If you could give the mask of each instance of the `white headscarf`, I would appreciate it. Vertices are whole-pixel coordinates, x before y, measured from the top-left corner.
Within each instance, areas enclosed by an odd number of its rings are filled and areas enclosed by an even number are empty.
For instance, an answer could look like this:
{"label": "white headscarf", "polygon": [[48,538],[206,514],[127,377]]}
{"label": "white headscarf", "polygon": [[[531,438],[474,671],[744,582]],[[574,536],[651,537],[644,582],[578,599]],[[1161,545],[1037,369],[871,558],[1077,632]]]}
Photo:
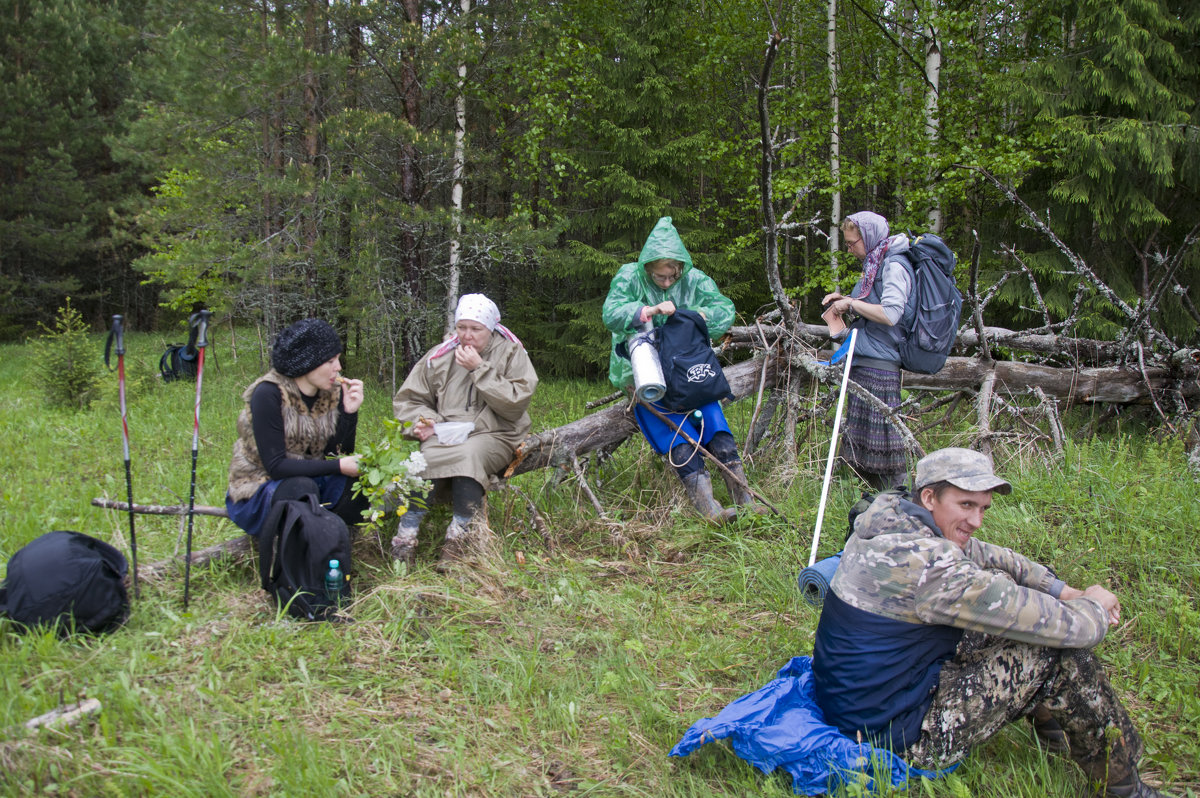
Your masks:
{"label": "white headscarf", "polygon": [[[457,304],[455,314],[455,323],[464,320],[473,321],[481,324],[491,331],[498,332],[507,339],[523,346],[518,338],[500,322],[500,311],[495,303],[483,294],[477,293],[462,295]],[[427,360],[428,365],[432,366],[435,359],[453,350],[460,343],[457,333],[445,341],[432,351]]]}
{"label": "white headscarf", "polygon": [[500,312],[496,304],[485,295],[476,293],[463,295],[458,301],[455,313],[455,323],[464,319],[478,322],[491,330],[495,330],[500,321]]}

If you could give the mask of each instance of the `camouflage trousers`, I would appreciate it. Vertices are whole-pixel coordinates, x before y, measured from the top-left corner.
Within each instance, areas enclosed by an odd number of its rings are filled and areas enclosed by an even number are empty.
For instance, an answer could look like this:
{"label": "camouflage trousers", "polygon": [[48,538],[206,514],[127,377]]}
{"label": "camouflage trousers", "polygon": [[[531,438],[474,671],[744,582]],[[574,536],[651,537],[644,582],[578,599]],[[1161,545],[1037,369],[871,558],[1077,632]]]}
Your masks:
{"label": "camouflage trousers", "polygon": [[932,705],[924,716],[920,738],[903,755],[912,765],[927,769],[946,767],[964,758],[972,746],[983,743],[1008,723],[1032,714],[1038,706],[1045,708],[1067,735],[1071,758],[1079,764],[1091,782],[1119,782],[1135,769],[1142,752],[1142,744],[1129,716],[1090,649],[1057,649],[1016,642],[999,637],[967,632],[953,658],[943,665]]}

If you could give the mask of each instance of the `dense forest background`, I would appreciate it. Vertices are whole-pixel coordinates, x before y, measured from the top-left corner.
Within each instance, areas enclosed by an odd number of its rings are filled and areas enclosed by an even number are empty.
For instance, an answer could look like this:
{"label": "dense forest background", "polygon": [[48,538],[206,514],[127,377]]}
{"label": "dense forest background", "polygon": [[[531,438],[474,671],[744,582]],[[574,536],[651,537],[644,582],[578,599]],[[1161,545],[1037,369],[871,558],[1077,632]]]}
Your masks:
{"label": "dense forest background", "polygon": [[[1182,343],[1195,342],[1200,317],[1193,292],[1200,269],[1200,5],[1192,0],[812,0],[540,0],[215,2],[199,0],[0,0],[0,340],[28,336],[69,298],[98,330],[120,312],[131,328],[178,336],[180,319],[199,301],[225,322],[257,325],[266,337],[301,315],[326,316],[344,331],[360,368],[395,374],[443,335],[448,303],[462,291],[492,295],[547,376],[597,375],[608,354],[598,312],[612,273],[635,254],[658,216],[673,216],[699,266],[713,276],[748,318],[770,304],[764,220],[779,220],[779,271],[803,318],[815,322],[821,293],[849,284],[855,265],[839,248],[835,223],[850,212],[868,208],[888,216],[896,230],[940,230],[964,260],[977,250],[981,284],[998,287],[987,323],[1018,327],[1043,323],[1042,302],[1054,319],[1075,319],[1074,334],[1104,337],[1127,325],[1092,288],[1079,292],[1080,270],[1000,187],[1010,187],[1106,285]],[[763,206],[765,164],[769,165],[771,215]]]}

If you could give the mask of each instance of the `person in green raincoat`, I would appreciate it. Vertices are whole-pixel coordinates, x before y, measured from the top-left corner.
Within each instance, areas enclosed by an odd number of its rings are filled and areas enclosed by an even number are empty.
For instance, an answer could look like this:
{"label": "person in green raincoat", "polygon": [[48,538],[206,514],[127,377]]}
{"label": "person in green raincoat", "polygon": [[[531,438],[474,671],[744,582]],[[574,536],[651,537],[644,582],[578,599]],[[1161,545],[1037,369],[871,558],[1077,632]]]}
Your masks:
{"label": "person in green raincoat", "polygon": [[[624,264],[613,278],[601,315],[612,336],[609,379],[620,390],[633,390],[633,375],[630,361],[618,353],[618,347],[650,321],[658,327],[680,307],[700,313],[705,318],[711,338],[718,339],[731,327],[735,313],[733,302],[721,293],[714,280],[693,265],[692,259],[670,217],[661,217],[651,231],[636,262]],[[656,453],[666,455],[684,485],[690,501],[702,516],[721,524],[736,516],[736,505],[749,505],[756,511],[735,442],[719,402],[714,401],[695,409],[700,415],[669,412],[659,405],[658,410],[729,469],[733,477],[721,470],[735,507],[726,509],[715,499],[703,456],[669,425],[639,404],[635,406],[635,420]]]}

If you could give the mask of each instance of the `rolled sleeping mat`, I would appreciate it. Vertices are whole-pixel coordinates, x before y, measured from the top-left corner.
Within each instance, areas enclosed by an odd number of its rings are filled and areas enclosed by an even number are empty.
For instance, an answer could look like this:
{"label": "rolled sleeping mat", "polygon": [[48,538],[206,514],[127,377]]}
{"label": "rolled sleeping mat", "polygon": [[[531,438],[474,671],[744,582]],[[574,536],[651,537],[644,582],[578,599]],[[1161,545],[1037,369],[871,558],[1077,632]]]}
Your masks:
{"label": "rolled sleeping mat", "polygon": [[842,552],[836,554],[818,561],[802,570],[798,578],[798,583],[803,597],[806,602],[815,607],[821,606],[830,583],[839,564]]}
{"label": "rolled sleeping mat", "polygon": [[652,331],[638,333],[627,340],[626,345],[630,358],[636,396],[639,400],[649,403],[657,402],[665,393],[666,389],[664,376],[657,349],[654,343],[654,333]]}

